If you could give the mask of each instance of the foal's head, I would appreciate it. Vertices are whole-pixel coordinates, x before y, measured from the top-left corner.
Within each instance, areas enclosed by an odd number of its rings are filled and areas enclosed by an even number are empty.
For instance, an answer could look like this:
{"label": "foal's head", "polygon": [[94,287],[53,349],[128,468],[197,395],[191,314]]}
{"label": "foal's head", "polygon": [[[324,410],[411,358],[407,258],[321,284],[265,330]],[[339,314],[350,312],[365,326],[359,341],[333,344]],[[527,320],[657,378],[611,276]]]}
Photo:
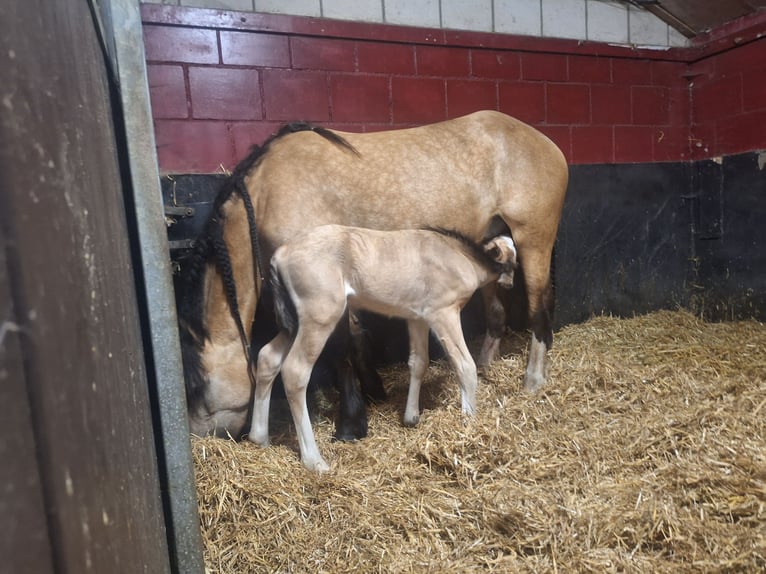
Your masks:
{"label": "foal's head", "polygon": [[514,271],[517,265],[517,252],[513,239],[509,236],[503,235],[499,235],[483,243],[484,252],[497,264],[497,269],[499,273],[498,282],[503,287],[509,288],[513,287]]}

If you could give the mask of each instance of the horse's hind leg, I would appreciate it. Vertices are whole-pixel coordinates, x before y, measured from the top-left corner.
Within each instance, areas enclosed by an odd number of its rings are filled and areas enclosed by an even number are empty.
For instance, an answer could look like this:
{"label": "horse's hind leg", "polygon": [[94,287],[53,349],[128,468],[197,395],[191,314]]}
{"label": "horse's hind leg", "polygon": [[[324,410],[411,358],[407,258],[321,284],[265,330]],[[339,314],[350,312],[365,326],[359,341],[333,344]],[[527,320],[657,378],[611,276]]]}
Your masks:
{"label": "horse's hind leg", "polygon": [[291,340],[285,333],[279,333],[274,339],[262,348],[258,355],[256,381],[256,386],[254,395],[253,412],[251,427],[248,437],[250,441],[262,446],[268,446],[269,442],[268,425],[271,390],[274,381],[290,348]]}
{"label": "horse's hind leg", "polygon": [[527,391],[534,392],[540,389],[546,383],[546,355],[553,342],[552,319],[554,300],[550,276],[550,265],[551,251],[531,250],[524,251],[519,248],[520,258],[524,267],[524,277],[528,298],[529,319],[532,331],[528,360],[525,376],[525,387]]}
{"label": "horse's hind leg", "polygon": [[478,360],[478,365],[480,368],[489,366],[495,359],[499,348],[500,340],[505,331],[506,317],[504,308],[497,295],[498,283],[493,281],[482,288],[481,293],[484,305],[487,330],[485,336]]}

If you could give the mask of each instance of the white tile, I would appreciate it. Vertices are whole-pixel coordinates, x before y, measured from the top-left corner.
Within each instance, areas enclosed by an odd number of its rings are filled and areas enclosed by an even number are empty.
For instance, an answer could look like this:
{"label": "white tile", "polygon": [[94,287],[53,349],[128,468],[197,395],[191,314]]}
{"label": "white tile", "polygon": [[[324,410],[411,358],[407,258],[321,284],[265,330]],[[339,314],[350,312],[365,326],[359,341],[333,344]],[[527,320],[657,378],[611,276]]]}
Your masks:
{"label": "white tile", "polygon": [[540,36],[542,28],[541,3],[540,0],[495,0],[495,32],[504,33],[534,36]]}
{"label": "white tile", "polygon": [[442,25],[445,28],[492,32],[492,0],[441,0],[442,14]]}
{"label": "white tile", "polygon": [[628,29],[628,11],[626,5],[615,1],[587,0],[587,38],[594,41],[614,43],[628,43],[629,38]]}
{"label": "white tile", "polygon": [[219,9],[245,11],[253,11],[253,0],[180,0],[180,4],[183,6]]}
{"label": "white tile", "polygon": [[255,8],[256,12],[276,13],[294,15],[319,17],[321,14],[320,0],[254,0]]}
{"label": "white tile", "polygon": [[581,39],[586,39],[586,19],[585,2],[581,0],[542,0],[542,35],[546,37]]}
{"label": "white tile", "polygon": [[439,0],[385,0],[384,7],[385,22],[400,25],[430,27],[440,28]]}
{"label": "white tile", "polygon": [[669,26],[669,45],[673,47],[687,47],[689,44],[689,39],[680,32],[673,28]]}
{"label": "white tile", "polygon": [[382,4],[382,0],[323,0],[322,5],[322,13],[323,17],[337,19],[373,22],[383,22]]}
{"label": "white tile", "polygon": [[629,25],[630,35],[629,39],[630,43],[638,45],[668,46],[668,25],[653,14],[644,10],[631,7],[629,11]]}

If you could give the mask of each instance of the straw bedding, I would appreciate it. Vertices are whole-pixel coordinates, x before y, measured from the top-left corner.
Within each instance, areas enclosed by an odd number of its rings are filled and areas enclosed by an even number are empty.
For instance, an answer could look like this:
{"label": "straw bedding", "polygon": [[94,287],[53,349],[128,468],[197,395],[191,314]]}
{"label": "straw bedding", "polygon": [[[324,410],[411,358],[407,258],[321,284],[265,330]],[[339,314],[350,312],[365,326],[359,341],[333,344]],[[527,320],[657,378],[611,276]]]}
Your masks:
{"label": "straw bedding", "polygon": [[476,419],[466,422],[460,414],[456,379],[448,365],[439,361],[430,367],[422,392],[423,415],[417,429],[404,428],[400,423],[406,396],[407,366],[392,367],[383,374],[391,400],[370,408],[370,437],[355,444],[332,443],[331,407],[319,403],[314,427],[321,452],[333,468],[321,477],[303,469],[285,401],[272,401],[272,448],[216,439],[192,439],[207,571],[217,573],[290,572],[766,572],[766,326],[756,322],[706,323],[685,312],[661,312],[630,319],[598,318],[562,329],[555,338],[547,389],[532,397],[521,389],[527,337],[513,336],[503,344],[502,356],[481,379]]}

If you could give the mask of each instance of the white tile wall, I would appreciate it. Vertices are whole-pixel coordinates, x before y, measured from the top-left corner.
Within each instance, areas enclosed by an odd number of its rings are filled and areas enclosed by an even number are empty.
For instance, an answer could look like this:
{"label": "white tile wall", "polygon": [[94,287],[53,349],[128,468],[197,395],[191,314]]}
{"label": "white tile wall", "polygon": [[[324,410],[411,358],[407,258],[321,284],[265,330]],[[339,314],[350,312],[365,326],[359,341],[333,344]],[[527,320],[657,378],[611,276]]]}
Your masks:
{"label": "white tile wall", "polygon": [[441,0],[442,20],[442,26],[445,28],[492,32],[492,0]]}
{"label": "white tile wall", "polygon": [[321,7],[320,0],[254,0],[255,7],[255,11],[260,12],[277,13],[293,15],[318,17],[321,16]]}
{"label": "white tile wall", "polygon": [[629,11],[629,20],[630,42],[637,45],[651,45],[668,46],[668,30],[669,26],[649,12],[631,7]]}
{"label": "white tile wall", "polygon": [[582,0],[542,0],[542,35],[546,37],[581,39],[586,39],[586,3]]}
{"label": "white tile wall", "polygon": [[649,12],[614,0],[139,0],[144,2],[262,12],[374,22],[383,22],[400,25],[469,30],[536,36],[582,39],[605,42],[658,46],[688,46],[688,39]]}
{"label": "white tile wall", "polygon": [[440,14],[440,4],[439,0],[385,0],[384,5],[384,11],[385,21],[392,24],[438,28],[441,27]]}
{"label": "white tile wall", "polygon": [[534,36],[540,36],[542,28],[541,3],[540,0],[494,0],[494,4],[495,32]]}
{"label": "white tile wall", "polygon": [[383,22],[383,9],[381,0],[322,0],[322,15],[327,18],[372,22]]}
{"label": "white tile wall", "polygon": [[629,39],[628,28],[628,11],[626,5],[618,2],[599,0],[587,0],[587,39],[595,41],[627,44]]}
{"label": "white tile wall", "polygon": [[253,0],[180,0],[180,4],[184,6],[223,9],[228,10],[249,11],[253,11]]}
{"label": "white tile wall", "polygon": [[675,29],[669,26],[669,45],[675,47],[685,47],[689,45],[689,39]]}

